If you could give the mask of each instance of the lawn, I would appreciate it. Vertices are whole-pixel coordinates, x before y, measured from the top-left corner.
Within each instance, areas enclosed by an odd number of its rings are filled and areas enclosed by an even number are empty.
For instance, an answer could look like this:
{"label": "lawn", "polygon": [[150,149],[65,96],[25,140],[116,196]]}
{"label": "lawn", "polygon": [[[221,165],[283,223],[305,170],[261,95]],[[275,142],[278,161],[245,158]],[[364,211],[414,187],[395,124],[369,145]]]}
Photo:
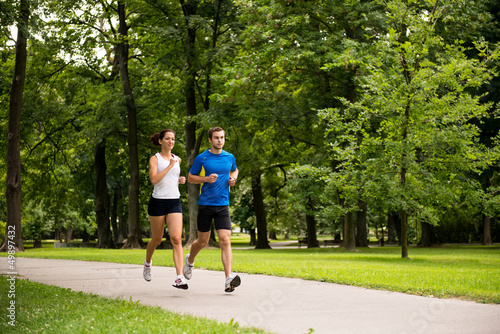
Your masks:
{"label": "lawn", "polygon": [[9,324],[7,304],[9,283],[6,277],[0,276],[0,299],[2,307],[0,311],[0,333],[136,333],[207,333],[264,333],[262,330],[242,327],[236,322],[220,323],[212,320],[177,314],[158,307],[144,306],[136,302],[117,299],[109,299],[94,295],[53,286],[49,286],[17,278],[15,286],[15,301],[15,311],[11,312],[15,319],[15,327]]}

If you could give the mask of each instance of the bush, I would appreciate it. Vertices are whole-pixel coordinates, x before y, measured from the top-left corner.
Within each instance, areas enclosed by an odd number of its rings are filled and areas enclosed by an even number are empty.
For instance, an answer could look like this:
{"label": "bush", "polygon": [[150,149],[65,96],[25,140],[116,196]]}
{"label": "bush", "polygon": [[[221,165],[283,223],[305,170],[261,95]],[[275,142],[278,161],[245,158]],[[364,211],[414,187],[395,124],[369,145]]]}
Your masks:
{"label": "bush", "polygon": [[469,213],[462,210],[451,211],[450,213],[443,218],[439,225],[435,227],[436,234],[440,242],[445,243],[467,243],[482,242],[482,218],[480,214]]}
{"label": "bush", "polygon": [[6,227],[7,223],[3,221],[0,221],[0,242],[3,241],[3,240],[5,236]]}

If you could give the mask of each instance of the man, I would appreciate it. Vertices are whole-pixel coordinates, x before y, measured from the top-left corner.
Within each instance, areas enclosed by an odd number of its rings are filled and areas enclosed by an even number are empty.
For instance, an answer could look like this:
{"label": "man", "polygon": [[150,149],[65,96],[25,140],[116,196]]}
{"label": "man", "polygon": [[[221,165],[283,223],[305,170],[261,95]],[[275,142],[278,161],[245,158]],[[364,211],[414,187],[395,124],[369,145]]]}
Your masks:
{"label": "man", "polygon": [[190,253],[186,255],[183,270],[184,277],[189,280],[192,275],[192,270],[196,256],[209,242],[212,220],[215,225],[221,250],[221,256],[226,278],[225,287],[225,292],[231,292],[240,285],[241,281],[240,277],[232,272],[232,254],[230,237],[232,229],[229,213],[229,187],[235,185],[238,174],[235,157],[222,149],[225,142],[225,131],[219,127],[213,127],[208,132],[208,136],[211,147],[196,157],[188,176],[188,182],[195,184],[201,184],[200,194],[198,203],[199,207],[197,219],[198,229],[198,237],[191,246]]}

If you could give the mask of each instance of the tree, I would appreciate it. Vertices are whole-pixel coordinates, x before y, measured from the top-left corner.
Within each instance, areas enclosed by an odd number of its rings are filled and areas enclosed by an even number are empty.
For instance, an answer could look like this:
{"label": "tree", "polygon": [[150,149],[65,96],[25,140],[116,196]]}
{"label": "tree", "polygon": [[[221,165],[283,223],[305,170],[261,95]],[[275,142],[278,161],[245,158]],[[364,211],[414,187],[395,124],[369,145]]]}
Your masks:
{"label": "tree", "polygon": [[95,192],[95,208],[98,231],[98,241],[97,248],[114,248],[114,244],[110,228],[110,199],[107,184],[107,172],[105,159],[106,143],[102,142],[97,144],[95,150],[95,159],[94,166],[96,179]]}
{"label": "tree", "polygon": [[[364,171],[361,178],[367,192],[372,196],[377,196],[373,186],[380,182],[390,187],[390,197],[384,200],[392,202],[400,213],[402,258],[408,258],[407,229],[409,218],[435,225],[439,219],[434,209],[439,202],[451,205],[459,199],[452,192],[461,186],[456,175],[465,175],[469,171],[480,171],[493,162],[495,156],[478,143],[478,130],[470,121],[484,116],[489,106],[481,104],[479,98],[469,93],[491,78],[491,72],[480,64],[495,59],[497,55],[483,52],[482,62],[466,57],[464,48],[458,41],[448,45],[435,31],[436,22],[444,20],[446,11],[453,7],[453,3],[437,1],[427,7],[416,3],[396,0],[387,3],[389,31],[379,31],[371,54],[367,53],[361,61],[366,64],[366,75],[360,78],[364,93],[357,103],[344,100],[345,110],[329,110],[324,114],[330,125],[344,133],[346,148],[334,143],[334,151],[350,174],[341,173],[346,176],[353,175],[353,165],[360,165]],[[361,139],[353,129],[360,129]],[[477,43],[477,48],[483,49],[484,45]]]}
{"label": "tree", "polygon": [[30,3],[26,0],[20,0],[19,5],[19,18],[17,24],[18,32],[16,44],[16,57],[14,75],[10,97],[8,138],[7,149],[7,187],[6,191],[7,211],[7,224],[5,237],[2,245],[0,251],[6,251],[11,250],[13,245],[17,251],[24,251],[21,229],[21,165],[20,142],[20,131],[22,104],[26,70],[27,54],[28,21],[30,13]]}
{"label": "tree", "polygon": [[129,48],[128,33],[129,27],[127,24],[126,3],[123,1],[118,1],[119,30],[119,41],[117,45],[120,69],[120,77],[122,82],[125,100],[128,113],[128,141],[130,170],[129,199],[129,232],[126,242],[122,248],[142,248],[143,244],[141,236],[139,216],[139,174],[138,151],[137,124],[137,107],[134,100],[134,96],[130,82],[128,66],[129,56]]}
{"label": "tree", "polygon": [[316,217],[319,207],[325,204],[322,201],[324,188],[325,186],[322,176],[325,172],[325,167],[321,168],[310,165],[297,165],[290,173],[290,179],[285,189],[291,194],[291,202],[295,203],[295,208],[305,213],[307,237],[308,241],[308,248],[319,247],[319,243],[316,236],[317,232]]}
{"label": "tree", "polygon": [[[213,79],[220,67],[235,50],[231,47],[233,34],[237,33],[237,28],[235,24],[234,7],[233,2],[228,0],[206,1],[189,1],[167,2],[151,0],[144,1],[154,10],[147,15],[147,19],[151,21],[154,32],[151,36],[154,42],[146,46],[147,50],[159,65],[159,69],[169,78],[172,91],[177,91],[177,96],[173,98],[175,107],[171,107],[170,113],[182,112],[184,125],[184,145],[186,157],[185,161],[189,170],[198,154],[205,137],[206,129],[216,125],[221,125],[218,120],[208,119],[204,114],[211,108],[209,96],[217,89],[218,84]],[[200,185],[188,184],[189,236],[186,245],[188,246],[197,238],[197,205]],[[183,104],[183,110],[180,106],[181,100]],[[177,114],[172,118],[180,118]]]}

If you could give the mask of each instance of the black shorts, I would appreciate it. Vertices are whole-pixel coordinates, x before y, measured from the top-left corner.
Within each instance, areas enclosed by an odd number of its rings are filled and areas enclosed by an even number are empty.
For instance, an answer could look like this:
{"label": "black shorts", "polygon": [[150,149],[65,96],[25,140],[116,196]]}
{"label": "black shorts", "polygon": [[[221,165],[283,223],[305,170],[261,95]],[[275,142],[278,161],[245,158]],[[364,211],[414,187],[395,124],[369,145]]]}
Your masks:
{"label": "black shorts", "polygon": [[148,212],[149,216],[163,216],[167,215],[171,213],[182,213],[182,208],[180,199],[159,199],[151,197],[149,201],[148,208]]}
{"label": "black shorts", "polygon": [[203,232],[209,232],[211,228],[212,220],[214,220],[215,228],[217,230],[221,229],[232,230],[228,206],[215,206],[199,205],[198,212],[197,221],[198,227],[198,231]]}

